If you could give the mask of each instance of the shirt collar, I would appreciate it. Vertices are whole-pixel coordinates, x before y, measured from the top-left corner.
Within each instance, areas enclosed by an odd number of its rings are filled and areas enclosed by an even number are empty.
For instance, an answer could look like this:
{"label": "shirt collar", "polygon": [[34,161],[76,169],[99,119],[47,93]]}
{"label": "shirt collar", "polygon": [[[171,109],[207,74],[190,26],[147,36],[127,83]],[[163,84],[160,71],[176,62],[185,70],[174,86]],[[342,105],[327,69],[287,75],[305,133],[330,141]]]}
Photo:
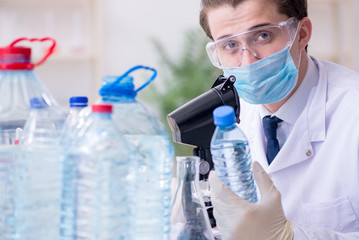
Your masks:
{"label": "shirt collar", "polygon": [[305,77],[300,85],[294,93],[276,112],[272,114],[264,105],[259,105],[259,111],[261,118],[268,115],[274,116],[274,115],[286,122],[292,125],[294,124],[303,110],[306,105],[306,100],[308,99],[311,89],[316,86],[318,81],[319,75],[319,71],[316,65],[308,55],[308,68]]}

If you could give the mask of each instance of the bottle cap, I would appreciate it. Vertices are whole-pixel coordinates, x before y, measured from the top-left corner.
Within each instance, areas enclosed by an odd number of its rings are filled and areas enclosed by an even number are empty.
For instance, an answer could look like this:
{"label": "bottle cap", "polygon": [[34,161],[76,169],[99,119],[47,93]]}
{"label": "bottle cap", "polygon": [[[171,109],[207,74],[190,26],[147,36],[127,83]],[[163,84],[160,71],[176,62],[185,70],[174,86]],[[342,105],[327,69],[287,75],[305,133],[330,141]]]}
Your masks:
{"label": "bottle cap", "polygon": [[112,113],[112,105],[108,104],[95,104],[93,105],[92,106],[92,112],[95,113]]}
{"label": "bottle cap", "polygon": [[4,47],[0,48],[0,62],[3,63],[29,63],[31,59],[31,48],[23,47]]}
{"label": "bottle cap", "polygon": [[85,96],[74,96],[69,99],[70,107],[86,107],[88,104],[88,98]]}
{"label": "bottle cap", "polygon": [[40,109],[45,108],[47,104],[46,103],[43,98],[39,98],[35,97],[36,98],[31,98],[30,101],[30,107],[33,108]]}
{"label": "bottle cap", "polygon": [[217,126],[224,127],[229,126],[234,124],[236,120],[235,117],[235,115],[233,107],[225,105],[223,106],[217,107],[213,112],[214,124]]}
{"label": "bottle cap", "polygon": [[133,82],[133,77],[129,76],[121,77],[123,76],[104,76],[103,78],[103,82],[109,84],[107,85],[108,89],[102,89],[107,93],[104,95],[110,96],[121,97],[125,97],[131,99],[135,99],[136,95],[135,86]]}

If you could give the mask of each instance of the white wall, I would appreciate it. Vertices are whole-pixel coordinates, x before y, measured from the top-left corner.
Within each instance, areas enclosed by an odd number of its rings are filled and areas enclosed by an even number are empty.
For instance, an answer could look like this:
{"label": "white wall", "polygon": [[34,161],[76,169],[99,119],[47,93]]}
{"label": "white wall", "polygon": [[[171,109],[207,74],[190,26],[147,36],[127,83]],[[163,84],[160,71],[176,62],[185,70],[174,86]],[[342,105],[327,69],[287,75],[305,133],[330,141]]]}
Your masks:
{"label": "white wall", "polygon": [[[118,74],[136,64],[146,64],[157,67],[158,55],[153,48],[150,39],[154,37],[160,40],[169,51],[175,56],[181,51],[184,30],[191,28],[198,28],[201,32],[198,19],[200,4],[200,0],[160,0],[144,1],[134,0],[130,1],[120,0],[103,0],[103,51],[104,55],[103,68],[105,74]],[[359,18],[356,13],[359,9],[359,0],[308,0],[309,16],[313,23],[313,33],[309,48],[309,53],[317,57],[342,64],[355,70],[359,71],[359,47],[357,43],[359,31]]]}
{"label": "white wall", "polygon": [[359,28],[359,19],[357,13],[359,9],[359,0],[308,0],[308,8],[309,16],[313,24],[313,31],[312,38],[309,44],[309,53],[319,58],[335,62],[344,65],[357,71],[359,71],[359,49],[357,46],[357,40]]}
{"label": "white wall", "polygon": [[123,72],[132,66],[140,64],[147,65],[158,68],[158,55],[155,50],[151,41],[152,37],[158,39],[170,53],[173,57],[180,52],[185,30],[192,28],[199,28],[198,14],[200,8],[199,1],[191,0],[158,0],[144,1],[134,0],[130,1],[124,0],[104,0],[102,13],[103,17],[103,70],[105,74],[118,74]]}
{"label": "white wall", "polygon": [[352,0],[353,7],[352,5],[351,11],[352,21],[353,23],[351,27],[352,37],[352,42],[353,60],[353,69],[359,72],[359,40],[358,42],[359,36],[359,13],[358,15],[359,9],[359,0]]}

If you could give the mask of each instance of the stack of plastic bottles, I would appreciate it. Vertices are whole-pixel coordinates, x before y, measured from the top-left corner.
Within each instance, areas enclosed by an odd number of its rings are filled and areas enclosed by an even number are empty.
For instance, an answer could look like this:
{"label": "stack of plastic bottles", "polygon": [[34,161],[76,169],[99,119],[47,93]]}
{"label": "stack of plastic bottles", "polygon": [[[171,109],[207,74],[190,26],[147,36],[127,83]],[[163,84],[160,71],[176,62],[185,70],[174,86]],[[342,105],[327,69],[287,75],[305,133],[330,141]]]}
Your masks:
{"label": "stack of plastic bottles", "polygon": [[[55,47],[55,42],[52,38],[36,39],[21,38],[15,41],[7,47],[0,48],[0,240],[43,240],[51,239],[72,240],[117,239],[170,240],[170,210],[171,198],[170,189],[172,176],[173,150],[165,128],[156,116],[142,104],[136,100],[136,95],[156,77],[157,73],[153,68],[137,66],[118,77],[104,77],[104,84],[100,91],[101,100],[89,110],[86,97],[74,97],[70,99],[70,111],[67,119],[59,106],[46,88],[33,72],[33,68],[43,63],[51,54]],[[17,46],[20,41],[38,41],[51,43],[47,53],[39,63],[31,63],[31,48]],[[142,86],[135,90],[133,79],[129,74],[136,69],[145,69],[153,72],[151,78]]]}

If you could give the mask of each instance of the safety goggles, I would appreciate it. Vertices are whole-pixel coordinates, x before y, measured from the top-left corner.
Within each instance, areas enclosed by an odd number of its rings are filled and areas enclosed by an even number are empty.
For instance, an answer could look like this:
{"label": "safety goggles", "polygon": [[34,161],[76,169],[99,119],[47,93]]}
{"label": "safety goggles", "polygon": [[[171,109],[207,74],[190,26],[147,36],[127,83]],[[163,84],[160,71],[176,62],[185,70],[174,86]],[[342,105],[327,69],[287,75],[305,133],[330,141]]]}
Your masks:
{"label": "safety goggles", "polygon": [[246,50],[258,59],[265,58],[283,49],[291,46],[294,40],[298,24],[298,20],[293,17],[285,21],[273,24],[257,27],[248,31],[225,37],[217,41],[209,42],[206,46],[207,53],[213,65],[221,69],[226,68],[237,67],[241,65],[242,59],[243,51]]}

